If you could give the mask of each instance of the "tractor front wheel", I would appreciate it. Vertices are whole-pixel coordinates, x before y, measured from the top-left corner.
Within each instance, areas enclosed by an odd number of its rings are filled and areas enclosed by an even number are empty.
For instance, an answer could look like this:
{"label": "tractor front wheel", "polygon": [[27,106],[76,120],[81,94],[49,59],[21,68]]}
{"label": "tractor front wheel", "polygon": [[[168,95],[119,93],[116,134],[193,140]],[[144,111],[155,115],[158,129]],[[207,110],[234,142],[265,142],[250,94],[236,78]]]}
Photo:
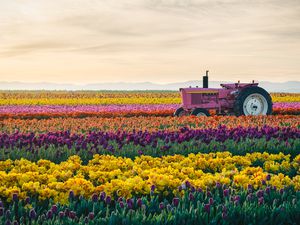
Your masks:
{"label": "tractor front wheel", "polygon": [[188,116],[189,114],[189,112],[185,110],[181,107],[175,110],[177,111],[174,112],[174,116],[180,117],[183,116]]}
{"label": "tractor front wheel", "polygon": [[197,108],[193,110],[191,114],[197,116],[210,116],[210,112],[209,114],[208,110],[201,108]]}

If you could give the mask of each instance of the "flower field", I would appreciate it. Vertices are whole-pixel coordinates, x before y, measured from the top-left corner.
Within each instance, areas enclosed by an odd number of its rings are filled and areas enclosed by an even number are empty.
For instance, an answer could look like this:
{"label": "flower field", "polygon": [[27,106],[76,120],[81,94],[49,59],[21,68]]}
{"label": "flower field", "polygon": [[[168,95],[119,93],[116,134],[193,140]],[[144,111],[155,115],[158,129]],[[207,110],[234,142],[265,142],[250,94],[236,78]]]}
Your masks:
{"label": "flower field", "polygon": [[130,92],[114,91],[78,91],[74,92],[54,91],[1,91],[0,99],[0,224],[200,224],[297,224],[300,219],[300,94],[272,93],[274,116],[219,116],[203,117],[187,116],[178,118],[171,116],[181,100],[178,92],[164,91],[134,91]]}

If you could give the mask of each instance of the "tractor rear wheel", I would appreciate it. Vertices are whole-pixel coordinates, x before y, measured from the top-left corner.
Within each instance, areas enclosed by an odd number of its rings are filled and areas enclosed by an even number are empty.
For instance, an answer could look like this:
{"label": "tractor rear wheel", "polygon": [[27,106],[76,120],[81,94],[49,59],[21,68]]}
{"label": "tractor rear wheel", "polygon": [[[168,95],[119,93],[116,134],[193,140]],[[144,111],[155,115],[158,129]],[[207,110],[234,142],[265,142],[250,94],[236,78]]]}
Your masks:
{"label": "tractor rear wheel", "polygon": [[189,114],[189,112],[185,110],[181,107],[175,110],[177,111],[174,112],[174,116],[180,117],[183,116],[188,116]]}
{"label": "tractor rear wheel", "polygon": [[262,88],[258,87],[254,86],[256,87],[248,87],[244,89],[241,90],[236,99],[234,105],[234,111],[237,116],[244,115],[270,115],[272,112],[272,100],[270,95],[267,91]]}
{"label": "tractor rear wheel", "polygon": [[209,114],[208,110],[201,108],[197,108],[193,110],[191,114],[191,115],[200,116],[210,116],[210,112]]}

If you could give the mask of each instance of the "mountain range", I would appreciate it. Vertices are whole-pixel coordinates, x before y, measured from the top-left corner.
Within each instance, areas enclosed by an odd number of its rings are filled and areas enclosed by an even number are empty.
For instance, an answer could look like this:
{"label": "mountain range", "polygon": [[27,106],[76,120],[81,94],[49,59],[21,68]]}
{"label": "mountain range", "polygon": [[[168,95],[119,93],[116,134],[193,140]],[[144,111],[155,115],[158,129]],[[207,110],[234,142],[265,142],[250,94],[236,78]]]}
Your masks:
{"label": "mountain range", "polygon": [[[182,87],[187,87],[191,86],[193,87],[197,86],[202,87],[202,81],[191,80],[193,81],[172,83],[164,84],[160,84],[149,82],[140,82],[134,83],[126,82],[104,83],[95,83],[79,85],[67,83],[51,83],[45,82],[37,83],[15,82],[0,82],[0,90],[177,90]],[[300,92],[300,81],[290,81],[281,83],[277,82],[262,81],[259,85],[265,89],[270,92],[292,92],[296,93]],[[229,82],[215,81],[210,81],[208,86],[215,88],[219,87],[220,83],[227,83]]]}

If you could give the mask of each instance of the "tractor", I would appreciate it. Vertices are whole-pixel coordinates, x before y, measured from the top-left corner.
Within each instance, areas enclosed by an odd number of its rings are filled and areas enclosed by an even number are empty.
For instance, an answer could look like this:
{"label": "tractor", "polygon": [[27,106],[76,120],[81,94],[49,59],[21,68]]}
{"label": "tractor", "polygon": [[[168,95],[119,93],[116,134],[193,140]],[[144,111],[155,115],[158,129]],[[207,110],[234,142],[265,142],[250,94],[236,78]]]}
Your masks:
{"label": "tractor", "polygon": [[250,83],[239,83],[241,82],[219,85],[223,88],[208,88],[208,70],[203,78],[203,88],[196,87],[182,88],[178,89],[181,93],[182,103],[178,109],[174,113],[175,116],[193,115],[196,116],[210,116],[210,112],[215,112],[216,115],[234,115],[238,116],[245,115],[270,115],[272,112],[272,99],[269,93],[257,85],[259,84],[253,81]]}

